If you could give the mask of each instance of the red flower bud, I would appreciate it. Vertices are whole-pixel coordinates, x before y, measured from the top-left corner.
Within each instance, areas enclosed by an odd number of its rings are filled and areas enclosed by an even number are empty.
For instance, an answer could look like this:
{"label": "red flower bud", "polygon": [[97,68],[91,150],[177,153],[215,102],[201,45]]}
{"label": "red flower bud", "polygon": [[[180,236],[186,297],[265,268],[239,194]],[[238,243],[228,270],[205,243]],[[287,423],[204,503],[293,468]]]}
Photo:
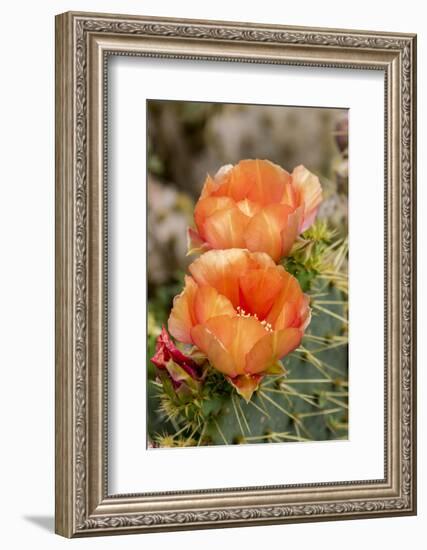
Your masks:
{"label": "red flower bud", "polygon": [[[160,334],[157,339],[156,346],[156,353],[151,359],[153,364],[160,369],[168,369],[169,374],[171,370],[167,368],[171,360],[180,367],[190,376],[194,379],[198,379],[199,377],[198,372],[199,368],[196,362],[189,356],[185,354],[179,349],[175,345],[171,339],[164,326],[163,326]],[[174,376],[170,375],[174,381],[178,383],[178,380],[174,380]]]}

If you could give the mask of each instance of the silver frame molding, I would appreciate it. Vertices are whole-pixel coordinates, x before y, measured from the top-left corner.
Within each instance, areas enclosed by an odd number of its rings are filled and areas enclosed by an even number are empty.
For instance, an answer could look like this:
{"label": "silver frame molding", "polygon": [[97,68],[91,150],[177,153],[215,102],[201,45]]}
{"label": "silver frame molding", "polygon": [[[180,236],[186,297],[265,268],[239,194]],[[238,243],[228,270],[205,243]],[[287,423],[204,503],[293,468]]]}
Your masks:
{"label": "silver frame molding", "polygon": [[[69,12],[56,17],[56,511],[56,533],[68,537],[250,525],[406,515],[416,514],[416,184],[416,36],[410,34],[339,30]],[[231,62],[289,64],[304,66],[381,70],[385,76],[385,214],[386,348],[385,377],[385,479],[348,482],[121,495],[109,495],[107,486],[106,305],[106,141],[107,61],[109,55],[131,55]]]}

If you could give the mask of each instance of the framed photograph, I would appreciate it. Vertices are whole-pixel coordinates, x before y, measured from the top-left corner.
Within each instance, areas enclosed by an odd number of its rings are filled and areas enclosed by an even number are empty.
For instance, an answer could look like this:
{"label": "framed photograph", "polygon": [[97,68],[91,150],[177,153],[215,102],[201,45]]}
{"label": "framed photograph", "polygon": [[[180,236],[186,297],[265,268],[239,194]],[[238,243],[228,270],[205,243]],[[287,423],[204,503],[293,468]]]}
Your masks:
{"label": "framed photograph", "polygon": [[406,515],[416,514],[416,336],[415,185],[416,35],[68,12],[56,17],[56,533],[68,537]]}

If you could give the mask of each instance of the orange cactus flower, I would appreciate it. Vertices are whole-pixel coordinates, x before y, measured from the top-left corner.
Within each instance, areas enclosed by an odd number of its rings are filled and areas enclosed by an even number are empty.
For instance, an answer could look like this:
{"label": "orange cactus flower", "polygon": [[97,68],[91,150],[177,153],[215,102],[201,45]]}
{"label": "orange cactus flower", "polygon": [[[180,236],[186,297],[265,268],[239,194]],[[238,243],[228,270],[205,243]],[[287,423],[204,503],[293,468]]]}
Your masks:
{"label": "orange cactus flower", "polygon": [[266,253],[252,253],[247,250],[234,248],[225,250],[211,250],[202,255],[189,266],[190,276],[186,276],[184,290],[175,299],[168,323],[169,332],[179,341],[197,346],[207,357],[212,366],[224,374],[248,402],[265,374],[280,374],[284,369],[278,361],[297,347],[310,320],[309,298],[302,291],[298,281],[281,266],[277,266]]}
{"label": "orange cactus flower", "polygon": [[279,166],[267,160],[242,160],[236,166],[229,165],[222,167],[213,178],[208,175],[195,209],[194,216],[196,229],[189,229],[188,236],[190,253],[212,249],[245,248],[253,252],[266,252],[277,262],[283,257],[288,255],[297,236],[308,228],[313,223],[322,198],[322,189],[318,178],[301,165],[295,168],[291,174]]}

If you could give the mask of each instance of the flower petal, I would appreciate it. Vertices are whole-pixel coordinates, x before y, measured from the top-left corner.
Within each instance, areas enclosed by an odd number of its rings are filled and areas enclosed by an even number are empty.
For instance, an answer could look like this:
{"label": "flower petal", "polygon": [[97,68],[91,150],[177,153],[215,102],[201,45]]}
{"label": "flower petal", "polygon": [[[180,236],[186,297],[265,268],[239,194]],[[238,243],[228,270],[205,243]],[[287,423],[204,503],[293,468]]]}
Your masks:
{"label": "flower petal", "polygon": [[187,256],[198,253],[202,253],[210,249],[209,245],[207,244],[193,228],[187,228]]}
{"label": "flower petal", "polygon": [[210,286],[202,286],[204,287],[199,287],[196,293],[194,303],[194,310],[197,323],[203,323],[211,318],[224,315],[235,315],[236,311],[228,298],[218,293],[216,289]]}
{"label": "flower petal", "polygon": [[238,208],[247,216],[251,218],[252,217],[261,210],[261,205],[250,200],[246,198],[236,203]]}
{"label": "flower petal", "polygon": [[199,200],[196,205],[194,211],[194,220],[200,236],[205,240],[204,226],[206,219],[214,214],[215,212],[235,208],[235,203],[230,197],[207,197]]}
{"label": "flower petal", "polygon": [[234,169],[235,180],[237,181],[239,186],[245,186],[246,194],[240,198],[246,198],[263,206],[280,202],[285,191],[285,187],[290,181],[290,175],[279,166],[267,160],[250,159],[241,161]]}
{"label": "flower petal", "polygon": [[280,270],[282,281],[282,288],[266,318],[266,321],[270,323],[276,331],[278,330],[295,326],[295,320],[299,315],[298,306],[300,305],[304,295],[299,284],[297,279],[281,267]]}
{"label": "flower petal", "polygon": [[216,191],[214,192],[215,196],[227,196],[231,198],[236,202],[242,201],[247,197],[252,185],[252,179],[246,177],[241,173],[240,168],[241,162],[238,165],[219,171],[214,179],[220,183]]}
{"label": "flower petal", "polygon": [[259,251],[269,254],[273,260],[277,262],[282,258],[282,239],[281,232],[287,223],[288,217],[292,212],[291,207],[281,204],[274,204],[264,208],[257,214],[252,219],[248,225],[245,235],[246,246],[249,250],[254,252]]}
{"label": "flower petal", "polygon": [[210,333],[212,333],[229,351],[234,337],[233,332],[234,328],[233,321],[228,315],[223,315],[208,319],[203,325]]}
{"label": "flower petal", "polygon": [[220,184],[216,181],[209,175],[207,175],[202,189],[200,198],[203,199],[208,197],[212,195],[218,188]]}
{"label": "flower petal", "polygon": [[272,267],[277,268],[276,264],[273,260],[267,253],[261,252],[253,252],[248,254],[249,262],[248,269],[259,268],[268,268]]}
{"label": "flower petal", "polygon": [[322,188],[318,177],[303,166],[299,165],[292,171],[292,180],[293,184],[298,190],[300,194],[300,204],[304,206],[304,214],[300,230],[300,232],[303,232],[311,226],[315,218],[319,206],[322,200]]}
{"label": "flower petal", "polygon": [[299,307],[299,311],[298,311],[300,319],[300,329],[305,330],[310,323],[311,319],[311,308],[309,307],[310,299],[308,295],[304,294],[301,300]]}
{"label": "flower petal", "polygon": [[246,362],[247,355],[257,342],[264,337],[266,331],[259,321],[254,318],[250,317],[247,318],[238,316],[232,319],[232,322],[229,327],[229,332],[231,335],[231,341],[228,345],[239,373],[241,374],[245,372]]}
{"label": "flower petal", "polygon": [[[278,330],[286,328],[298,328],[303,331],[307,328],[311,320],[311,310],[309,306],[309,297],[302,293],[299,297],[295,297],[293,302],[289,298],[287,302],[281,295],[277,301],[278,307],[274,312],[274,306],[272,309],[266,320],[271,324],[275,330]],[[276,318],[274,320],[274,315],[275,315],[279,312]]]}
{"label": "flower petal", "polygon": [[190,330],[196,323],[194,311],[194,301],[197,290],[197,285],[192,277],[186,276],[185,279],[185,286],[182,292],[174,298],[173,307],[168,320],[168,328],[170,333],[179,341],[185,343],[192,343]]}
{"label": "flower petal", "polygon": [[191,336],[196,346],[206,354],[211,364],[219,371],[232,377],[237,376],[237,371],[236,366],[230,353],[216,335],[204,325],[199,324],[191,329]]}
{"label": "flower petal", "polygon": [[233,203],[233,207],[225,208],[214,213],[205,219],[203,226],[203,232],[205,240],[214,248],[218,249],[235,248],[245,248],[245,231],[250,219],[238,208]]}
{"label": "flower petal", "polygon": [[[260,322],[253,318],[246,318],[238,316],[230,317],[225,315],[212,318],[202,325],[198,325],[191,333],[195,344],[206,353],[213,366],[224,373],[229,374],[231,369],[230,365],[233,364],[233,376],[244,373],[246,364],[246,355],[254,346],[267,333]],[[219,348],[217,343],[212,344],[212,336],[222,345]],[[224,352],[227,352],[227,357],[224,356]],[[220,362],[225,361],[224,366]],[[198,327],[203,327],[203,330]]]}
{"label": "flower petal", "polygon": [[[280,330],[286,328],[292,327],[296,317],[296,307],[295,303],[283,301],[282,297],[278,297],[278,302],[280,301],[280,306],[271,310],[271,313],[268,315],[266,320],[273,326],[274,330]],[[275,318],[273,322],[274,316]]]}
{"label": "flower petal", "polygon": [[287,222],[283,230],[281,231],[282,249],[281,253],[283,257],[288,256],[291,250],[293,245],[299,234],[303,221],[303,207],[298,207],[294,212],[290,213],[287,219]]}
{"label": "flower petal", "polygon": [[228,164],[220,167],[216,173],[214,177],[215,181],[219,183],[222,183],[226,175],[233,169],[233,165],[232,164]]}
{"label": "flower petal", "polygon": [[283,357],[295,349],[300,344],[303,334],[301,330],[293,328],[270,332],[257,342],[247,356],[245,372],[252,374],[261,373],[265,371]]}
{"label": "flower petal", "polygon": [[212,286],[221,294],[227,297],[235,308],[239,303],[239,277],[246,272],[251,260],[249,253],[241,249],[228,249],[226,250],[211,250],[207,252],[194,261],[189,267],[189,271],[198,285]]}
{"label": "flower petal", "polygon": [[290,178],[289,183],[285,185],[284,192],[282,197],[279,203],[285,204],[293,208],[293,209],[297,207],[300,203],[300,194],[298,189],[292,182],[292,178]]}
{"label": "flower petal", "polygon": [[262,269],[250,269],[247,273],[240,277],[239,283],[241,292],[241,306],[246,312],[256,316],[261,320],[265,319],[280,291],[283,285],[283,280],[281,275],[276,266]]}

